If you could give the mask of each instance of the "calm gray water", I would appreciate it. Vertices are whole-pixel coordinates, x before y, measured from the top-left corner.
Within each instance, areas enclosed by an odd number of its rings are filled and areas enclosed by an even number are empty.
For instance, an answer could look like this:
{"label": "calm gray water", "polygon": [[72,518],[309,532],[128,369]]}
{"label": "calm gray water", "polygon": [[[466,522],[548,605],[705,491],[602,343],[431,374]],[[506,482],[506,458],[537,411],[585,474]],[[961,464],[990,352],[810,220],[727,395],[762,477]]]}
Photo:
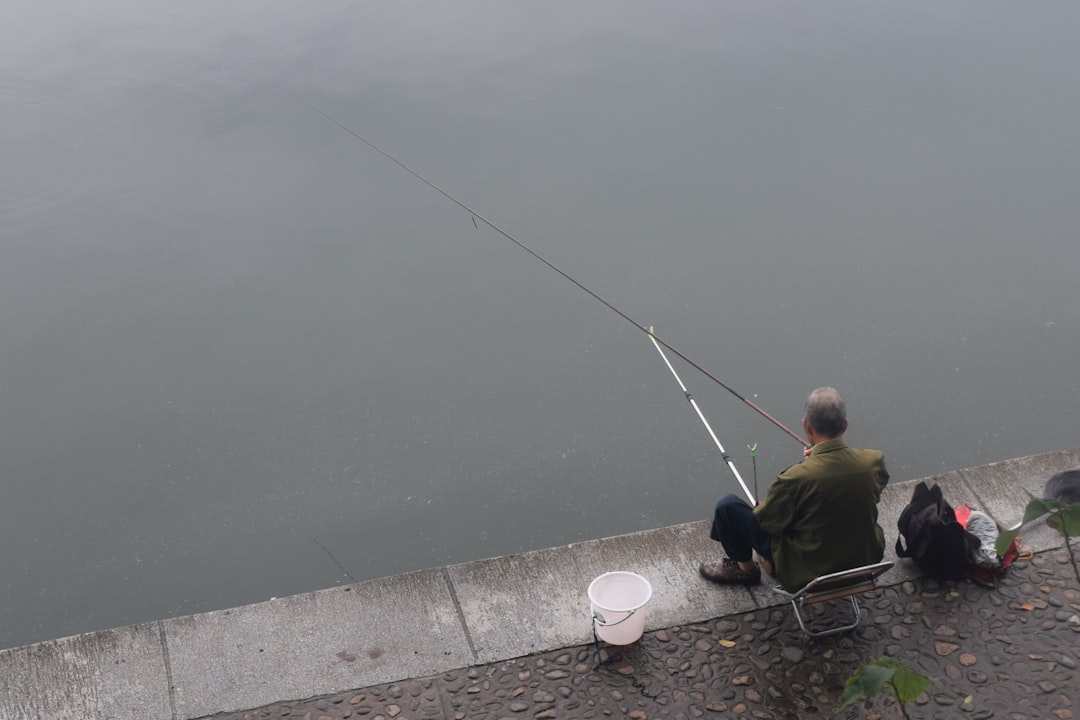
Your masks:
{"label": "calm gray water", "polygon": [[[435,182],[572,274],[795,429],[806,393],[819,384],[837,385],[849,399],[852,444],[883,448],[896,480],[1077,445],[1080,335],[1080,107],[1076,3],[936,2],[463,2],[443,3],[259,0],[72,3],[13,0],[0,27],[0,596],[0,647],[251,602],[357,580],[705,518],[717,495],[737,487],[656,352],[639,331],[394,164],[292,97],[293,93]],[[799,456],[799,446],[708,379],[681,365],[679,370],[747,479],[752,477],[747,444],[757,443],[760,485]]]}

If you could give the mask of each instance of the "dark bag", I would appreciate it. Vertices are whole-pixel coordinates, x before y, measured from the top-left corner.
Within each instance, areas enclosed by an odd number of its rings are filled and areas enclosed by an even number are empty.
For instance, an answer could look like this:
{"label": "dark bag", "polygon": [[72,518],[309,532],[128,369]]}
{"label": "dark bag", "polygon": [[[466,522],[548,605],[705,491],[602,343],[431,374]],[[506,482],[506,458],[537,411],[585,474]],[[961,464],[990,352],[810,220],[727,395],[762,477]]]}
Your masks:
{"label": "dark bag", "polygon": [[[925,482],[919,482],[915,488],[911,501],[902,512],[898,521],[899,536],[896,543],[896,553],[898,557],[912,559],[923,573],[938,580],[961,580],[970,577],[973,571],[972,554],[979,546],[980,540],[970,533],[958,522],[953,508],[944,500],[941,489],[936,483],[928,488]],[[906,550],[902,545],[901,539],[907,544]]]}

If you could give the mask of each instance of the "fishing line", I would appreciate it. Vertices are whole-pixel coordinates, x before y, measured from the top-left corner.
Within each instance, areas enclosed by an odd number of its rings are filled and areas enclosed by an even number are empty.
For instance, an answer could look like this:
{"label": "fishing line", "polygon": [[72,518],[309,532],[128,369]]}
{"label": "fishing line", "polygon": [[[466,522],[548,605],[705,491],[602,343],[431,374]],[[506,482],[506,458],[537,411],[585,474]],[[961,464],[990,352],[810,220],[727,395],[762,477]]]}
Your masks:
{"label": "fishing line", "polygon": [[329,549],[320,542],[314,537],[309,538],[326,553],[329,557],[349,579],[354,582],[358,582],[348,571],[336,557],[331,553]]}
{"label": "fishing line", "polygon": [[276,83],[270,82],[275,88],[325,119],[434,190],[471,215],[474,225],[479,221],[541,262],[641,331],[652,337],[655,341],[717,384],[802,445],[808,447],[805,441],[797,434],[756,404],[745,397],[673,346],[653,334],[644,326],[512,235],[494,222],[398,159],[382,149],[324,111]]}

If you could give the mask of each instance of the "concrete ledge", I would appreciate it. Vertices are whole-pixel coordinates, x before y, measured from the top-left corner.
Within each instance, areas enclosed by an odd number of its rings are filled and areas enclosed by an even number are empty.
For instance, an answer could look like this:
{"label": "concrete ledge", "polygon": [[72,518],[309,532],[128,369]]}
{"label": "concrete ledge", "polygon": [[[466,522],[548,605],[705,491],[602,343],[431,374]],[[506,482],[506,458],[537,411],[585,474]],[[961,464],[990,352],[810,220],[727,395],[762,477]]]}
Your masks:
{"label": "concrete ledge", "polygon": [[148,623],[45,642],[0,652],[0,717],[12,720],[30,719],[169,718],[176,717],[169,703],[169,676],[163,644],[163,634],[159,623]]}
{"label": "concrete ledge", "polygon": [[[630,570],[649,578],[654,592],[647,609],[647,630],[683,625],[785,602],[766,585],[755,588],[719,588],[696,576],[697,562],[719,552],[707,536],[707,520],[643,532],[374,580],[231,609],[99,632],[0,651],[0,717],[13,720],[193,718],[441,672],[589,642],[593,637],[586,589],[593,578],[609,570]],[[1039,495],[1047,478],[1059,471],[1080,467],[1080,449],[1015,459],[933,477],[951,503],[983,509],[1005,527],[1021,518],[1028,492]],[[910,498],[914,481],[890,485],[883,496],[879,518],[888,540],[886,557],[895,560],[896,519]],[[1024,545],[1038,551],[1061,547],[1060,535],[1042,526],[1027,529]],[[916,576],[912,564],[902,560],[885,578],[891,585]]]}
{"label": "concrete ledge", "polygon": [[697,562],[716,553],[703,521],[449,567],[449,572],[477,651],[476,662],[487,663],[545,650],[588,643],[593,640],[587,588],[592,579],[609,570],[623,570],[637,573],[649,579],[654,591],[646,615],[647,627],[665,627],[753,609],[758,603],[746,588],[720,588],[698,580],[696,573]]}
{"label": "concrete ledge", "polygon": [[429,570],[279,599],[240,608],[178,618],[163,622],[172,677],[176,718],[202,717],[226,709],[240,709],[267,704],[267,698],[305,697],[431,673],[431,668],[460,667],[474,663],[465,634],[465,624],[455,607],[443,570]]}

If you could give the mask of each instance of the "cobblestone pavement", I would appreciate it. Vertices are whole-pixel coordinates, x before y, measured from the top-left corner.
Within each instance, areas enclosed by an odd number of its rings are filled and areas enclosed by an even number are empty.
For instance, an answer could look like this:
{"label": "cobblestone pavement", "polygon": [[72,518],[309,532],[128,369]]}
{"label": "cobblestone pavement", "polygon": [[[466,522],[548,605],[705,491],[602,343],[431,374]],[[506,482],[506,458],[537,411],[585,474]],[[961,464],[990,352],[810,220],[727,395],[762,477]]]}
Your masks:
{"label": "cobblestone pavement", "polygon": [[[706,718],[800,719],[805,718],[903,718],[893,696],[881,693],[838,714],[838,702],[846,681],[866,659],[888,656],[935,680],[924,694],[904,709],[910,718],[955,718],[1023,720],[1080,718],[1080,683],[1076,682],[1080,652],[1080,591],[1064,548],[1015,564],[993,589],[969,583],[941,584],[923,579],[884,588],[862,596],[863,619],[857,630],[844,635],[813,639],[801,634],[788,605],[647,633],[632,646],[585,645],[327,696],[279,703],[247,711],[214,715],[214,720],[260,720],[267,718],[298,720],[551,720],[559,718],[628,718],[632,720]],[[834,602],[816,622],[833,621],[832,613],[851,613],[850,604]]]}

